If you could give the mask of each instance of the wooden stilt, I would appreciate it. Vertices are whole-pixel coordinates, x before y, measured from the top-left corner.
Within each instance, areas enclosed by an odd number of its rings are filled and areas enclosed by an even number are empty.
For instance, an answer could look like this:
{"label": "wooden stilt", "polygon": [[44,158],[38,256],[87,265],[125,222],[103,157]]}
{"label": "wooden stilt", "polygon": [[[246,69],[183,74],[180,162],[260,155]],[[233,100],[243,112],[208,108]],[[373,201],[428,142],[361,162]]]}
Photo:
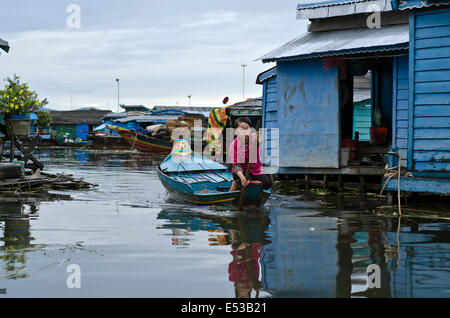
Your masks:
{"label": "wooden stilt", "polygon": [[365,179],[364,175],[360,175],[360,192],[363,193],[365,192]]}
{"label": "wooden stilt", "polygon": [[310,190],[311,186],[310,176],[309,175],[305,175],[305,188],[306,190]]}
{"label": "wooden stilt", "polygon": [[393,192],[389,191],[387,194],[387,205],[392,206],[393,204],[394,195]]}

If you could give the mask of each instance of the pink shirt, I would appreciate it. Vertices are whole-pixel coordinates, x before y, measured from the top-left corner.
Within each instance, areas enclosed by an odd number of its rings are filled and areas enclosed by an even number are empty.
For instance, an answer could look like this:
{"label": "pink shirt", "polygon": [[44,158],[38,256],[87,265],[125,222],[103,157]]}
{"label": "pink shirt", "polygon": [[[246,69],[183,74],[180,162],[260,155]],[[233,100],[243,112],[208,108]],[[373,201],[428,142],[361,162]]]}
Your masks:
{"label": "pink shirt", "polygon": [[[249,160],[249,154],[246,150],[245,143],[242,143],[238,137],[233,140],[230,146],[229,153],[229,162],[235,165],[239,165],[243,168],[243,173],[246,174],[247,167]],[[264,173],[262,164],[260,160],[260,150],[257,146],[256,140],[256,136],[251,136],[249,144],[250,160],[251,164],[250,173],[253,175],[260,175]],[[234,169],[233,167],[233,172],[235,172]]]}

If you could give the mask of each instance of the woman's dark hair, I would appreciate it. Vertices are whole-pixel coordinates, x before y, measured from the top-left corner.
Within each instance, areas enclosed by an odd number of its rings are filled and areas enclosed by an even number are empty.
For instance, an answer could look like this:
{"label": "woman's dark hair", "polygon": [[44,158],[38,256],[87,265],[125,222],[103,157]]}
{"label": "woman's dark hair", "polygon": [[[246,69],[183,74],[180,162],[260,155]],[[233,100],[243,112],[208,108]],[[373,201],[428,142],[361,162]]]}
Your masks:
{"label": "woman's dark hair", "polygon": [[245,117],[242,117],[235,120],[235,128],[237,128],[238,127],[240,123],[245,123],[249,125],[251,128],[252,126],[252,124],[249,118]]}

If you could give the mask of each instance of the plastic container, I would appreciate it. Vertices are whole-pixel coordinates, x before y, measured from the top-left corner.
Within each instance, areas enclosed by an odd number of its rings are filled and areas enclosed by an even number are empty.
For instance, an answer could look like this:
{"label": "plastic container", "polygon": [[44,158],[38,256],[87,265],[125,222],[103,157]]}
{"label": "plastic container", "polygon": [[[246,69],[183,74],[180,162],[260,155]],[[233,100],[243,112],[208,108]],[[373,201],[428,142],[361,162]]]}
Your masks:
{"label": "plastic container", "polygon": [[357,156],[357,142],[356,140],[348,139],[343,139],[342,142],[342,148],[348,148],[350,151],[350,155],[349,159],[351,160],[355,160]]}
{"label": "plastic container", "polygon": [[341,148],[341,167],[347,167],[350,159],[350,148]]}
{"label": "plastic container", "polygon": [[370,127],[370,140],[371,145],[383,145],[387,144],[388,130],[388,128],[386,127]]}

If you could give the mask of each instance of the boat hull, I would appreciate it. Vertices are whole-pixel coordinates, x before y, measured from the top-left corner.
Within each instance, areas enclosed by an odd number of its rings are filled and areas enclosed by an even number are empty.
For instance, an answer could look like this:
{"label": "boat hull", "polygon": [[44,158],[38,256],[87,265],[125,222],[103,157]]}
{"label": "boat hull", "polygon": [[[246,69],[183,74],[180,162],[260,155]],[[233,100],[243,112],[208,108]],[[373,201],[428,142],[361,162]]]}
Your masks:
{"label": "boat hull", "polygon": [[[196,205],[206,205],[229,204],[238,205],[241,194],[241,191],[235,191],[231,192],[227,191],[221,192],[215,192],[205,195],[201,195],[194,192],[189,184],[179,182],[167,175],[158,167],[157,170],[158,175],[163,185],[174,200],[180,200],[184,202]],[[263,191],[258,191],[249,187],[246,194],[246,202],[245,206],[259,206],[265,203],[270,194]],[[217,185],[226,188],[231,188],[231,182],[224,182]]]}
{"label": "boat hull", "polygon": [[129,150],[131,147],[127,141],[123,139],[120,135],[88,135],[88,140],[92,140],[93,141],[93,145],[91,146],[95,149],[102,150]]}
{"label": "boat hull", "polygon": [[126,130],[120,130],[118,131],[122,138],[128,142],[131,146],[138,150],[142,152],[161,153],[170,153],[172,149],[173,142],[160,139],[133,133],[132,131]]}

